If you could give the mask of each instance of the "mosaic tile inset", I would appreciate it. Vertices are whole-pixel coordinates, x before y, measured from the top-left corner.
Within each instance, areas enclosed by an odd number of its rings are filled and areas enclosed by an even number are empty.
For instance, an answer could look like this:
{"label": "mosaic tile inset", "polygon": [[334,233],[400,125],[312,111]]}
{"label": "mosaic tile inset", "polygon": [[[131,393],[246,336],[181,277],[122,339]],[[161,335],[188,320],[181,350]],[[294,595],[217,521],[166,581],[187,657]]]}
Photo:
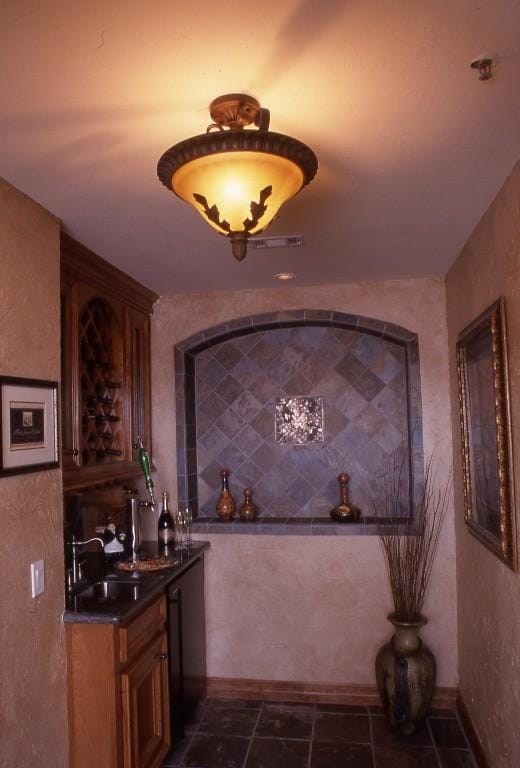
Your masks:
{"label": "mosaic tile inset", "polygon": [[323,397],[282,397],[276,398],[275,409],[275,438],[277,443],[300,444],[306,444],[323,442],[324,437],[323,428]]}

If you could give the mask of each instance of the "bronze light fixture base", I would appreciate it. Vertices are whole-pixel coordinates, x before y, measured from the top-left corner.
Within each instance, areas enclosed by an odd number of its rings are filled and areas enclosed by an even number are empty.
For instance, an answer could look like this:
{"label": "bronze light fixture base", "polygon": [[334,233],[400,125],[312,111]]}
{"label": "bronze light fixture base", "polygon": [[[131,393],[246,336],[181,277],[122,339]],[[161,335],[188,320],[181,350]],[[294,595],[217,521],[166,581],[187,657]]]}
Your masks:
{"label": "bronze light fixture base", "polygon": [[[253,97],[243,94],[227,94],[214,99],[211,103],[209,109],[210,115],[214,122],[214,124],[208,128],[216,127],[220,130],[227,128],[234,130],[240,130],[249,125],[253,124],[260,128],[262,118],[266,118],[262,113],[269,115],[268,110],[262,110],[259,102]],[[269,126],[267,124],[262,130],[267,130]]]}
{"label": "bronze light fixture base", "polygon": [[[217,98],[210,104],[210,114],[213,121],[205,133],[177,143],[165,152],[158,162],[157,171],[160,181],[180,198],[193,205],[213,229],[230,239],[234,257],[241,262],[246,256],[248,239],[263,232],[275,218],[281,206],[311,181],[317,172],[317,158],[311,149],[297,139],[269,131],[270,113],[253,97],[243,94],[227,94]],[[247,130],[252,124],[259,130]]]}

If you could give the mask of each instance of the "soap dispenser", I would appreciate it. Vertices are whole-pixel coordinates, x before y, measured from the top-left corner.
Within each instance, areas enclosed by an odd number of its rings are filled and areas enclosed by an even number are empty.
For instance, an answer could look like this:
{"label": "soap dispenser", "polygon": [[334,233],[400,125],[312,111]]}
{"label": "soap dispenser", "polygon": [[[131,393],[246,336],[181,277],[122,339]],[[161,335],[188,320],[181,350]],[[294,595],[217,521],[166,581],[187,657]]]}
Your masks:
{"label": "soap dispenser", "polygon": [[116,554],[124,551],[121,534],[117,534],[116,526],[109,516],[107,523],[103,532],[102,537],[104,544],[104,550],[106,555]]}

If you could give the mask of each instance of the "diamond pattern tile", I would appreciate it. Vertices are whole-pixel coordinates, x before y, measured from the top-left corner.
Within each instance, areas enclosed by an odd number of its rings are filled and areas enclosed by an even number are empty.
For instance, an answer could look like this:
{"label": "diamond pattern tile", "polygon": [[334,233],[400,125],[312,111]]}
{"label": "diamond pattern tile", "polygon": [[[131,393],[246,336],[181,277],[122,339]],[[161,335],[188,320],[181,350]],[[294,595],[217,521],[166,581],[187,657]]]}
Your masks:
{"label": "diamond pattern tile", "polygon": [[[230,487],[238,506],[242,500],[244,487],[251,486],[261,515],[270,517],[325,516],[339,501],[338,473],[345,471],[350,475],[350,500],[365,514],[371,515],[374,487],[394,449],[406,447],[408,438],[405,352],[401,346],[373,334],[331,327],[300,326],[265,330],[233,338],[198,353],[195,358],[197,453],[201,515],[214,516],[219,489],[218,470],[224,465],[231,471]],[[277,444],[275,437],[275,405],[277,397],[323,397],[323,442],[304,445]]]}
{"label": "diamond pattern tile", "polygon": [[229,375],[221,381],[216,390],[217,394],[230,406],[237,398],[237,397],[243,393],[243,387],[233,376]]}
{"label": "diamond pattern tile", "polygon": [[243,354],[234,342],[230,342],[226,343],[220,344],[214,354],[215,359],[219,361],[226,369],[230,370],[236,367],[237,364],[240,360]]}

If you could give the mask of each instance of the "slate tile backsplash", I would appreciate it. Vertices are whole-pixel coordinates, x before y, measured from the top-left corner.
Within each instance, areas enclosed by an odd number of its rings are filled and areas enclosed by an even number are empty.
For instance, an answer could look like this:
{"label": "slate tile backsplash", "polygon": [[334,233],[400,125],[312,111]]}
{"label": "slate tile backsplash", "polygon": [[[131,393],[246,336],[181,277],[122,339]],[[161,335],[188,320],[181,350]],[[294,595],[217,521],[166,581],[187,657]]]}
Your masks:
{"label": "slate tile backsplash", "polygon": [[[232,338],[202,349],[195,354],[195,402],[199,517],[214,517],[220,485],[219,471],[223,466],[231,470],[230,487],[238,506],[243,501],[243,487],[252,486],[254,500],[263,517],[325,517],[339,502],[338,473],[345,471],[350,475],[350,501],[366,515],[371,515],[374,486],[388,467],[393,451],[408,448],[409,413],[406,345],[361,329],[340,328],[332,326],[299,325],[294,327],[272,327]],[[277,443],[275,439],[275,404],[277,399],[288,397],[323,397],[323,441],[299,445]]]}

